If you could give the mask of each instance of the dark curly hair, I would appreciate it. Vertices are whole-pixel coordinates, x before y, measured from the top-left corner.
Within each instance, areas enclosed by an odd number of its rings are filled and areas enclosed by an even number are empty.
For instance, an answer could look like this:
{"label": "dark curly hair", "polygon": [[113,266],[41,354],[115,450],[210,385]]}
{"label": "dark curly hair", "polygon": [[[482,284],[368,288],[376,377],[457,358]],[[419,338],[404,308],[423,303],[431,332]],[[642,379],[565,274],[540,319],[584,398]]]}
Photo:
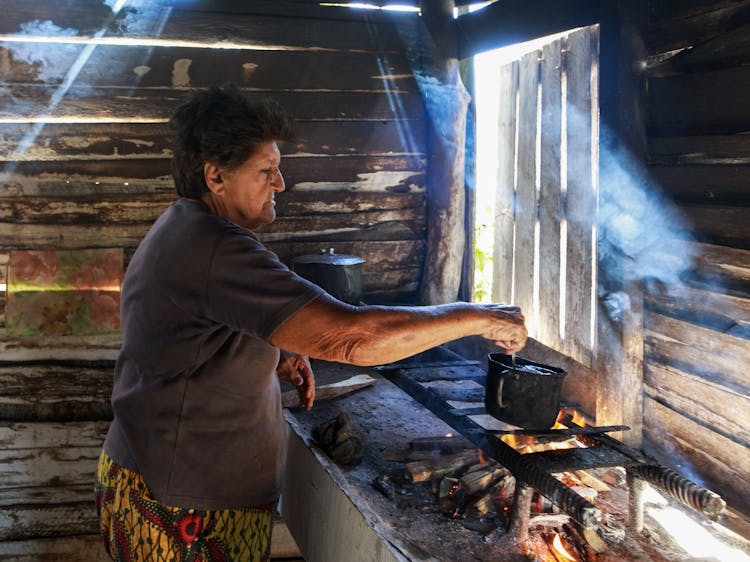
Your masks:
{"label": "dark curly hair", "polygon": [[285,141],[293,139],[294,129],[292,118],[278,102],[265,98],[253,99],[234,84],[194,92],[177,109],[169,121],[175,133],[172,141],[172,172],[177,193],[182,197],[197,198],[209,190],[205,183],[203,167],[208,162],[231,171],[242,165],[257,149],[261,144],[272,141]]}

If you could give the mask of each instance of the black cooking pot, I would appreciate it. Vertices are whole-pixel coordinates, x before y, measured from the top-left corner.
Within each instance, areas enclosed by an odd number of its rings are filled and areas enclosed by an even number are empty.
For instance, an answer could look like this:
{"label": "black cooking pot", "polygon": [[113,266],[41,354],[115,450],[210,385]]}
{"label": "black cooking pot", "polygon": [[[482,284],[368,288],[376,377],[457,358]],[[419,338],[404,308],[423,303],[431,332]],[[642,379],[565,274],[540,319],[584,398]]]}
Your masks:
{"label": "black cooking pot", "polygon": [[488,413],[501,421],[527,429],[550,429],[554,424],[559,412],[563,380],[567,374],[565,370],[516,357],[514,367],[511,355],[499,353],[490,353],[488,357],[488,369],[485,396],[485,406]]}
{"label": "black cooking pot", "polygon": [[341,254],[336,254],[333,248],[321,250],[320,254],[315,254],[299,256],[292,259],[292,270],[303,277],[325,289],[328,293],[342,301],[355,305],[360,303],[362,295],[362,273],[365,260],[357,256]]}

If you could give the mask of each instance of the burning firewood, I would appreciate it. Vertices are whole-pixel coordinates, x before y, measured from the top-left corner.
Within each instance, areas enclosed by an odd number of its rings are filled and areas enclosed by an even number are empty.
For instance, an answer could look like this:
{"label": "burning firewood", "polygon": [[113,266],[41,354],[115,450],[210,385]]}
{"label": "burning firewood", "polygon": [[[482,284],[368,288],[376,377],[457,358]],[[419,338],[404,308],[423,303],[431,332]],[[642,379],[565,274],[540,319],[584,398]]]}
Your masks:
{"label": "burning firewood", "polygon": [[406,463],[405,468],[407,480],[413,483],[426,481],[434,478],[438,478],[471,465],[481,463],[480,450],[469,450],[450,455],[446,455],[424,460]]}
{"label": "burning firewood", "polygon": [[476,498],[471,500],[464,508],[464,512],[467,517],[474,518],[479,518],[487,514],[493,506],[493,495],[489,492],[479,494]]}
{"label": "burning firewood", "polygon": [[611,490],[610,486],[598,478],[583,470],[578,470],[573,473],[579,480],[582,484],[599,492],[610,492]]}
{"label": "burning firewood", "polygon": [[570,547],[568,544],[565,544],[559,533],[553,533],[545,538],[550,551],[558,562],[577,562],[578,558],[569,551]]}
{"label": "burning firewood", "polygon": [[497,464],[484,468],[480,468],[477,470],[469,471],[459,478],[459,483],[462,488],[466,490],[469,495],[473,495],[482,490],[494,485],[497,481],[510,475],[510,472],[505,468]]}

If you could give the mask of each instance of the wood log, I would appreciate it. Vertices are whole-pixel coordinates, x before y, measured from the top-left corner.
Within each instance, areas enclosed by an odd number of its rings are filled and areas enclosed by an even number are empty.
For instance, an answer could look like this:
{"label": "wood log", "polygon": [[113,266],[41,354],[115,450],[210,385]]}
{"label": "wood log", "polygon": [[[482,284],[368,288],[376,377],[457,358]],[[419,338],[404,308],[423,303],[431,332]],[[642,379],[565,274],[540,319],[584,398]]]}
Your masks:
{"label": "wood log", "polygon": [[579,479],[581,483],[590,488],[598,492],[608,492],[612,489],[604,482],[590,473],[584,470],[579,470],[574,472],[575,477]]}
{"label": "wood log", "polygon": [[519,62],[515,61],[500,68],[498,81],[505,86],[498,94],[498,152],[497,185],[495,195],[495,244],[493,250],[493,290],[492,297],[494,302],[512,302],[513,292],[514,230],[516,208],[515,201],[515,164],[517,148],[516,128],[518,119],[516,103],[519,83]]}
{"label": "wood log", "polygon": [[[60,161],[38,162],[6,162],[2,167],[3,194],[9,196],[25,195],[29,196],[64,197],[163,193],[175,196],[167,159],[114,160],[66,160],[61,156]],[[299,184],[298,190],[321,190],[327,192],[351,193],[350,198],[361,192],[365,200],[373,191],[383,195],[383,205],[387,206],[397,200],[392,198],[400,196],[408,204],[422,204],[417,200],[409,198],[409,193],[421,193],[424,182],[421,159],[404,157],[353,156],[333,158],[326,163],[327,157],[299,158],[287,158],[284,162],[284,172],[289,192],[279,200],[296,200],[290,193]],[[320,203],[326,196],[321,194],[316,207],[314,201],[315,195],[299,193],[299,200],[308,200],[312,206],[322,211]]]}
{"label": "wood log", "polygon": [[[45,127],[77,118],[84,122],[76,124],[83,128],[102,126],[85,121],[107,117],[115,121],[116,129],[120,128],[120,121],[135,127],[140,123],[143,130],[166,131],[164,124],[185,95],[184,90],[169,87],[145,89],[133,88],[131,96],[122,96],[122,88],[115,86],[94,87],[73,84],[65,98],[50,111],[50,107],[55,91],[56,85],[31,85],[25,83],[12,85],[13,98],[0,108],[0,117],[23,124],[34,118],[44,117],[49,122]],[[298,122],[318,120],[321,128],[327,121],[332,129],[350,120],[362,120],[371,126],[375,121],[387,128],[390,121],[402,131],[414,131],[413,146],[424,146],[421,124],[425,112],[418,97],[415,93],[391,86],[386,90],[382,83],[376,84],[370,81],[354,91],[295,91],[276,91],[268,94],[292,112]],[[399,111],[395,111],[391,103],[397,104]],[[4,52],[0,47],[0,62]],[[332,141],[341,136],[332,135]],[[302,126],[301,133],[307,130]]]}
{"label": "wood log", "polygon": [[698,273],[729,280],[734,279],[740,281],[750,281],[750,250],[698,243],[696,252],[695,269]]}
{"label": "wood log", "polygon": [[89,534],[97,531],[98,519],[90,498],[88,501],[71,504],[55,505],[36,505],[14,506],[14,510],[5,509],[0,512],[0,541],[22,540],[34,537],[47,537]]}
{"label": "wood log", "polygon": [[703,242],[714,243],[729,246],[739,246],[750,237],[750,225],[746,219],[748,212],[748,206],[691,205],[684,205],[679,208],[680,212],[691,226],[695,237]]}
{"label": "wood log", "polygon": [[561,224],[564,214],[561,171],[562,125],[562,41],[558,40],[543,47],[541,63],[541,136],[539,208],[539,264],[538,280],[539,286],[538,301],[537,338],[556,350],[562,348],[560,337],[561,287]]}
{"label": "wood log", "polygon": [[101,336],[44,336],[32,338],[16,339],[9,339],[3,335],[0,339],[0,354],[4,361],[14,362],[29,361],[63,361],[67,360],[76,361],[114,361],[117,357],[121,344],[121,337],[118,333]]}
{"label": "wood log", "polygon": [[686,321],[725,333],[731,333],[735,330],[750,326],[750,299],[716,292],[722,290],[722,286],[718,285],[715,290],[708,290],[686,286],[674,287],[650,287],[646,294],[646,302],[649,310]]}
{"label": "wood log", "polygon": [[54,448],[64,446],[87,447],[94,447],[101,446],[110,422],[104,421],[85,421],[61,423],[36,421],[32,422],[26,422],[4,421],[0,422],[0,448],[7,450],[49,448]]}
{"label": "wood log", "polygon": [[18,367],[0,367],[0,419],[19,421],[47,421],[100,420],[110,419],[112,414],[110,400],[112,386],[113,370],[111,366],[101,369],[37,366],[33,365]]}
{"label": "wood log", "polygon": [[692,46],[667,59],[664,63],[649,67],[648,71],[651,76],[663,76],[672,74],[700,72],[739,66],[746,63],[750,54],[750,25],[745,25],[723,32],[716,36],[697,41],[693,38]]}
{"label": "wood log", "polygon": [[747,389],[734,388],[670,365],[648,362],[644,366],[645,391],[649,397],[674,410],[692,419],[700,420],[702,424],[750,448],[750,428],[747,423],[750,410],[750,400]]}
{"label": "wood log", "polygon": [[[184,40],[188,35],[191,41],[213,44],[220,43],[249,43],[271,47],[276,46],[294,50],[318,49],[372,51],[386,54],[384,47],[398,45],[398,35],[392,23],[377,18],[355,21],[330,18],[332,10],[322,10],[316,6],[298,6],[294,17],[283,17],[283,3],[275,2],[273,8],[263,7],[264,2],[256,2],[240,11],[237,5],[228,13],[223,10],[214,12],[194,11],[189,4],[171,5],[167,3],[136,1],[128,4],[127,9],[115,14],[105,5],[93,7],[86,4],[66,2],[63,9],[38,0],[23,2],[13,0],[9,4],[4,20],[0,26],[0,33],[17,33],[21,26],[30,22],[50,20],[57,26],[70,29],[77,37],[86,37],[100,31],[106,37],[125,37],[129,39],[152,38],[166,40]],[[286,29],[282,38],[275,30],[280,28]],[[315,17],[313,26],[310,21],[309,17]]]}
{"label": "wood log", "polygon": [[[715,432],[695,420],[680,414],[654,400],[647,398],[644,402],[644,419],[649,421],[644,427],[644,452],[653,457],[659,462],[678,471],[682,470],[688,478],[722,496],[730,507],[744,513],[750,512],[750,478],[750,457],[747,446],[742,445]],[[686,466],[691,467],[688,472]]]}
{"label": "wood log", "polygon": [[[750,96],[750,70],[747,66],[702,73],[661,78],[649,79],[649,93],[648,98],[650,121],[649,126],[649,134],[655,136],[693,135],[738,133],[747,130],[750,119],[750,110],[741,103]],[[691,92],[690,97],[683,94],[687,91]]]}
{"label": "wood log", "polygon": [[458,480],[459,484],[469,495],[473,496],[479,492],[493,486],[502,479],[509,477],[512,474],[505,468],[496,464],[492,464],[483,468],[479,468],[463,475]]}
{"label": "wood log", "polygon": [[[128,194],[87,196],[74,198],[46,198],[29,196],[0,198],[0,221],[28,224],[79,224],[105,222],[110,224],[154,222],[166,208],[176,200],[176,193],[156,193],[147,197]],[[421,210],[424,204],[424,194],[406,193],[355,192],[343,190],[320,192],[302,192],[294,191],[280,194],[277,203],[277,212],[280,217],[300,216],[308,217],[318,214],[348,213],[412,209]]]}
{"label": "wood log", "polygon": [[750,137],[744,133],[734,135],[704,135],[669,137],[649,137],[648,142],[648,163],[654,165],[677,165],[681,164],[706,165],[714,164],[745,165],[750,164]]}
{"label": "wood log", "polygon": [[[281,217],[257,232],[263,242],[300,240],[319,241],[342,239],[361,240],[377,235],[382,240],[419,239],[424,228],[423,215],[419,210],[408,209],[324,215],[314,215],[307,217]],[[0,223],[0,245],[7,249],[64,249],[130,247],[137,246],[151,227],[153,221],[136,223],[115,224],[97,223],[85,225],[73,224],[36,224]]]}
{"label": "wood log", "polygon": [[0,450],[0,463],[3,467],[3,486],[11,487],[16,486],[44,486],[91,482],[94,474],[101,447],[68,447],[64,446],[53,449]]}
{"label": "wood log", "polygon": [[471,450],[451,455],[444,455],[427,460],[410,462],[405,464],[405,475],[408,481],[414,483],[421,482],[440,477],[461,469],[467,466],[481,462],[481,453],[477,450]]}
{"label": "wood log", "polygon": [[750,348],[747,344],[747,339],[735,337],[666,316],[647,312],[646,317],[645,348],[644,352],[650,361],[674,366],[731,388],[741,389],[748,393],[747,374],[745,367],[750,360]]}
{"label": "wood log", "polygon": [[702,43],[711,38],[719,36],[736,26],[734,22],[737,16],[748,4],[746,0],[733,1],[723,0],[713,0],[707,3],[676,2],[669,0],[650,7],[650,13],[652,21],[646,37],[650,52],[664,52],[689,47]]}
{"label": "wood log", "polygon": [[5,560],[17,562],[53,562],[63,560],[67,562],[110,562],[111,559],[104,549],[101,536],[97,533],[92,533],[77,536],[50,538],[37,538],[22,540],[0,541],[0,560]]}
{"label": "wood log", "polygon": [[57,483],[52,485],[5,487],[0,488],[0,509],[5,510],[12,510],[16,506],[35,506],[43,508],[52,505],[72,505],[93,500],[93,492],[92,479],[96,476],[94,471],[89,482],[85,483]]}
{"label": "wood log", "polygon": [[[76,107],[78,117],[90,114],[108,115],[113,120],[140,119],[134,122],[90,123],[47,123],[29,140],[29,123],[0,123],[0,132],[4,140],[0,153],[0,159],[8,161],[70,159],[169,158],[172,154],[171,145],[172,131],[165,122],[183,96],[182,92],[172,98],[143,99],[137,98],[117,99],[114,93],[103,91],[101,95],[110,94],[115,100],[108,98],[100,103],[113,102],[113,108],[92,106],[97,98],[81,100]],[[295,141],[283,145],[283,157],[298,157],[346,155],[361,155],[381,156],[394,155],[424,158],[423,140],[418,132],[423,126],[414,118],[404,120],[397,116],[379,121],[350,121],[329,119],[297,122]],[[5,110],[9,113],[13,109],[30,119],[34,117],[34,106],[21,106],[25,92],[21,89],[15,101],[16,105]],[[164,113],[157,117],[138,117],[137,111],[142,110],[148,114],[161,107]],[[404,144],[404,128],[413,131],[409,145]],[[56,118],[63,117],[64,106],[56,106]],[[144,94],[152,95],[151,90],[145,90]]]}
{"label": "wood log", "polygon": [[519,90],[517,168],[515,220],[515,234],[514,267],[513,271],[514,301],[529,319],[531,334],[535,336],[536,319],[534,315],[534,279],[535,265],[536,227],[538,212],[538,205],[536,183],[536,169],[537,121],[540,51],[534,51],[524,55],[519,62]]}
{"label": "wood log", "polygon": [[[598,94],[591,86],[592,62],[595,56],[594,44],[597,37],[592,29],[588,28],[571,33],[564,44],[564,49],[568,51],[564,60],[567,83],[568,123],[566,131],[568,142],[566,233],[566,286],[565,319],[563,331],[565,341],[564,352],[583,364],[590,364],[592,333],[592,270],[594,257],[592,248],[595,199],[592,195],[593,189],[591,152],[592,148],[592,133],[594,125],[592,113],[598,105]],[[600,201],[607,198],[606,188],[609,184],[605,178],[600,177]],[[611,116],[604,114],[603,118],[609,120]],[[600,176],[605,174],[600,167]]]}
{"label": "wood log", "polygon": [[[138,83],[142,88],[202,88],[230,82],[260,90],[314,90],[325,84],[327,89],[340,91],[355,90],[365,85],[384,93],[389,85],[400,91],[418,91],[410,67],[404,55],[400,53],[388,55],[387,62],[371,53],[354,51],[259,49],[246,42],[244,46],[209,48],[186,40],[191,46],[108,44],[108,38],[101,38],[96,48],[83,55],[84,45],[41,43],[36,46],[44,55],[34,64],[28,64],[24,58],[26,45],[5,41],[2,48],[5,53],[4,82],[9,83],[61,83],[81,57],[87,56],[86,63],[77,71],[76,80],[79,86],[132,88],[135,68],[142,68]],[[299,72],[300,68],[313,68],[315,72]]]}
{"label": "wood log", "polygon": [[678,203],[722,205],[741,204],[747,201],[746,179],[750,171],[750,165],[735,165],[731,164],[713,165],[693,165],[685,163],[674,166],[650,166],[649,171],[670,199]]}

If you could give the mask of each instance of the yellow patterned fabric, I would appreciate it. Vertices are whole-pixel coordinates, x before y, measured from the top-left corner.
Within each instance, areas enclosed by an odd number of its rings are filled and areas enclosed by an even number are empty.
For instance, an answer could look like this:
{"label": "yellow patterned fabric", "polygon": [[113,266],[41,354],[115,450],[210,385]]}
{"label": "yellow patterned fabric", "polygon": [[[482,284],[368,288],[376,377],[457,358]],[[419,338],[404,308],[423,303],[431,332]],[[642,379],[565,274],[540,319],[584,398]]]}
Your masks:
{"label": "yellow patterned fabric", "polygon": [[221,510],[198,510],[166,506],[153,500],[145,483],[140,475],[117,464],[102,451],[97,469],[96,494],[100,528],[108,554],[116,561],[143,562],[267,562],[270,558],[270,547],[273,513],[270,505],[257,508]]}

